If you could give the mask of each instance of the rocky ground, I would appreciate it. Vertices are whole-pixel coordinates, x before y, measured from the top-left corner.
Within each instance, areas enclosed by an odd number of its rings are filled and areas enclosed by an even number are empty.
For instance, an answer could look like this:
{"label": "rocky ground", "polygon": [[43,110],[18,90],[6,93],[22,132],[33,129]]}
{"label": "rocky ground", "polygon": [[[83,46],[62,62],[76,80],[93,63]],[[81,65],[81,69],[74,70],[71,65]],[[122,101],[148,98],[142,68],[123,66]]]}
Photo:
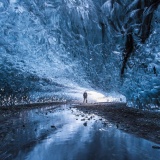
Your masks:
{"label": "rocky ground", "polygon": [[[73,106],[76,107],[78,109],[83,111],[84,112],[94,113],[99,115],[113,123],[120,129],[131,134],[134,134],[138,136],[154,142],[158,144],[160,144],[160,112],[141,110],[127,107],[125,103],[100,103],[98,104],[80,104]],[[160,150],[160,147],[156,147],[159,148]]]}
{"label": "rocky ground", "polygon": [[[120,129],[131,134],[134,134],[138,136],[154,142],[158,144],[160,144],[160,112],[150,111],[146,111],[127,107],[125,103],[108,103],[86,104],[81,104],[73,105],[71,106],[75,107],[80,110],[87,113],[94,113],[101,116],[116,125],[118,129]],[[17,117],[22,111],[26,110],[30,110],[36,108],[43,107],[49,105],[49,104],[44,105],[46,104],[32,105],[31,104],[27,105],[14,107],[5,108],[7,107],[0,107],[0,117],[1,129],[5,127],[3,125],[7,120],[7,122],[12,119]],[[2,140],[3,139],[5,134],[4,135],[3,130],[1,130],[0,135],[0,140]],[[56,103],[55,106],[56,108]]]}

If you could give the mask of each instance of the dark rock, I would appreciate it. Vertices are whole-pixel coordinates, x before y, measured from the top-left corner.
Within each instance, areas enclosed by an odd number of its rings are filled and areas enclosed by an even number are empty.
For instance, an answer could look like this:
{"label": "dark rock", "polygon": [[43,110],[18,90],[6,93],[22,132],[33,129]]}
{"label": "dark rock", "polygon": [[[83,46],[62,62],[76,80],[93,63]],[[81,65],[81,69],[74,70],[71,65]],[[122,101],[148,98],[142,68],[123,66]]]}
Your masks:
{"label": "dark rock", "polygon": [[87,126],[87,122],[86,122],[82,125]]}
{"label": "dark rock", "polygon": [[85,119],[81,119],[81,121],[85,121]]}
{"label": "dark rock", "polygon": [[53,125],[52,124],[51,128],[55,128],[55,129],[57,128]]}
{"label": "dark rock", "polygon": [[11,140],[12,142],[16,140],[12,138]]}
{"label": "dark rock", "polygon": [[160,149],[160,146],[152,146],[153,149]]}
{"label": "dark rock", "polygon": [[23,126],[24,127],[25,127],[24,123]]}

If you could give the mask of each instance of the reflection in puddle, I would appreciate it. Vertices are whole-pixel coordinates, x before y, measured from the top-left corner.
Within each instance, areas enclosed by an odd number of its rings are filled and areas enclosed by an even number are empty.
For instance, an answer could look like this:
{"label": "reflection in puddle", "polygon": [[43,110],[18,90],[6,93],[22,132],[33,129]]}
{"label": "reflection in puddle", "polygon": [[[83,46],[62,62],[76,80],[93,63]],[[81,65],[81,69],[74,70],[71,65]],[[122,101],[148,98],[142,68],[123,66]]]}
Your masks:
{"label": "reflection in puddle", "polygon": [[119,130],[113,125],[106,120],[102,119],[102,118],[92,114],[85,114],[75,109],[70,109],[68,106],[64,105],[56,109],[52,109],[51,107],[29,111],[22,112],[17,119],[12,120],[12,127],[10,127],[11,132],[8,135],[8,139],[3,140],[5,142],[1,150],[7,151],[0,155],[0,159],[30,160],[104,160],[137,160],[157,160],[160,156],[160,151],[152,148],[153,143],[148,141],[123,132]]}

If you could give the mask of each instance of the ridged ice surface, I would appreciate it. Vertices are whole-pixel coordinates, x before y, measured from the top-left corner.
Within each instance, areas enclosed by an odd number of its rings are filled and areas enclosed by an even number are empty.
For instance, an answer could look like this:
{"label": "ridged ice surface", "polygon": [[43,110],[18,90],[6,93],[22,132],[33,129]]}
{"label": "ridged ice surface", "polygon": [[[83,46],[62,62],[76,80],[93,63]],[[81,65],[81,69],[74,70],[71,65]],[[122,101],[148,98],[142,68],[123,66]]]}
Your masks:
{"label": "ridged ice surface", "polygon": [[0,0],[0,85],[1,103],[5,106],[5,101],[9,101],[12,103],[33,100],[37,100],[44,97],[52,99],[71,99],[79,96],[75,95],[82,92],[86,89],[102,90],[107,93],[112,91],[125,95],[129,104],[130,105],[143,107],[143,105],[159,105],[160,101],[160,44],[159,40],[160,28],[160,9],[158,0],[127,0],[129,1],[121,0],[50,0]]}

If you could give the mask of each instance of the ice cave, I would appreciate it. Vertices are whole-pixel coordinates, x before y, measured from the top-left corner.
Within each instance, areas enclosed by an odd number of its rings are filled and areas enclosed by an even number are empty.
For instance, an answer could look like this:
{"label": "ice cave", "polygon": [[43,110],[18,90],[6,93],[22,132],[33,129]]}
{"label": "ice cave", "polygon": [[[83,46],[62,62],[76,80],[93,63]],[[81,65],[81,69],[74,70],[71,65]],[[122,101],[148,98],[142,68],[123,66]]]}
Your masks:
{"label": "ice cave", "polygon": [[[83,100],[83,92],[87,90],[88,96],[88,103],[93,104],[109,102],[124,103],[131,109],[146,110],[160,110],[160,4],[160,0],[0,0],[0,108],[7,108],[20,105],[56,102],[81,103]],[[27,160],[40,160],[40,158],[32,156]],[[0,159],[3,158],[0,147]],[[47,147],[52,142],[52,138],[51,142],[47,141]],[[90,126],[86,123],[83,123],[85,127]],[[124,156],[122,158],[115,160],[125,160]],[[67,159],[79,160],[71,157]],[[93,160],[92,156],[86,160]],[[54,160],[63,160],[63,157]],[[23,128],[27,125],[22,124]],[[4,134],[0,132],[1,137]],[[115,133],[117,136],[121,133]],[[72,131],[71,128],[66,130]],[[111,144],[108,140],[106,143]],[[64,113],[64,121],[66,114]],[[19,135],[24,135],[20,132]],[[158,142],[153,139],[153,142]],[[133,155],[132,160],[135,160]]]}
{"label": "ice cave", "polygon": [[160,101],[160,65],[159,35],[160,27],[160,13],[159,1],[155,0],[107,0],[38,0],[1,0],[0,3],[0,35],[0,50],[1,54],[0,59],[0,85],[1,105],[8,105],[11,103],[20,103],[28,101],[35,101],[47,99],[58,99],[62,100],[79,99],[79,94],[85,90],[95,91],[103,94],[107,96],[111,94],[114,97],[125,96],[128,104],[132,106],[146,106],[150,107],[159,105]]}

